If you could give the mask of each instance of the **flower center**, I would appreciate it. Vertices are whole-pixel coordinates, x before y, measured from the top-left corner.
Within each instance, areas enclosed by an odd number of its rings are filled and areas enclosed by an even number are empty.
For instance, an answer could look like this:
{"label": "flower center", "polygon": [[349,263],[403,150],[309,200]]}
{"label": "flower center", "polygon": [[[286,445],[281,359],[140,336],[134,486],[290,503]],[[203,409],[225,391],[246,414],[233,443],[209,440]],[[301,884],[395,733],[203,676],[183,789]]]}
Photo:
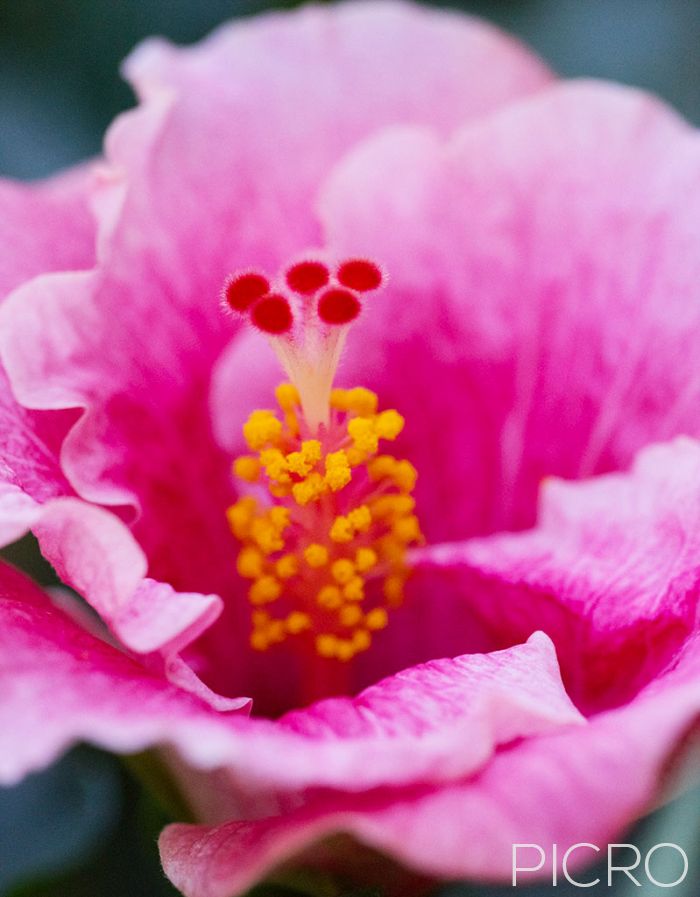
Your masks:
{"label": "flower center", "polygon": [[381,443],[395,440],[404,427],[404,418],[394,409],[379,411],[377,395],[366,388],[332,389],[333,380],[348,327],[361,311],[361,298],[381,287],[382,271],[368,260],[352,259],[341,263],[333,273],[319,260],[306,260],[286,269],[282,283],[274,286],[258,271],[230,276],[224,290],[226,304],[267,334],[290,380],[276,388],[277,410],[253,410],[242,431],[251,453],[238,457],[232,466],[244,496],[228,509],[228,524],[241,545],[237,560],[238,574],[251,581],[248,594],[252,610],[251,646],[262,651],[291,637],[308,642],[321,657],[346,661],[370,647],[373,633],[386,627],[390,611],[401,605],[408,572],[407,549],[422,539],[412,494],[417,474],[412,464],[380,449]]}

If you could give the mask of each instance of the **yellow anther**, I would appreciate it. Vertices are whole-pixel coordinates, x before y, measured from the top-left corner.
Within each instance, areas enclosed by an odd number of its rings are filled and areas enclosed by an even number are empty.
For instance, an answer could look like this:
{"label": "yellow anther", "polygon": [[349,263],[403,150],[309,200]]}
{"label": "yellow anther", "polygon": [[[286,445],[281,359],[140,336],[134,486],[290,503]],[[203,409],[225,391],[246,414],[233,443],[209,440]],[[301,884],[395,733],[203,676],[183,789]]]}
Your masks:
{"label": "yellow anther", "polygon": [[313,501],[317,500],[325,492],[325,486],[323,477],[317,472],[312,472],[305,480],[293,486],[292,491],[294,498],[298,504],[304,506]]}
{"label": "yellow anther", "polygon": [[305,548],[303,553],[306,563],[313,568],[319,568],[324,566],[328,563],[329,555],[328,550],[325,546],[318,543],[312,543]]}
{"label": "yellow anther", "polygon": [[353,633],[352,639],[352,643],[356,653],[367,650],[370,647],[372,639],[371,635],[367,630],[359,629]]}
{"label": "yellow anther", "polygon": [[370,477],[373,481],[377,481],[386,477],[392,476],[398,462],[392,455],[379,455],[371,460],[368,464],[368,472]]}
{"label": "yellow anther", "polygon": [[336,645],[335,655],[337,659],[343,662],[347,662],[353,658],[357,652],[352,640],[338,639]]}
{"label": "yellow anther", "polygon": [[396,565],[400,565],[404,561],[406,554],[406,550],[405,545],[397,540],[393,535],[390,534],[375,542],[375,545],[384,560],[388,560],[392,562]]}
{"label": "yellow anther", "polygon": [[238,539],[243,539],[249,534],[251,526],[257,506],[256,500],[251,497],[244,497],[228,508],[226,513],[228,522],[233,533]]}
{"label": "yellow anther", "polygon": [[261,552],[252,546],[241,548],[237,558],[237,570],[240,576],[245,578],[256,579],[263,574],[264,558]]}
{"label": "yellow anther", "polygon": [[366,505],[362,505],[352,510],[351,510],[347,516],[350,523],[356,532],[366,533],[371,526],[372,518],[370,510]]}
{"label": "yellow anther", "polygon": [[291,513],[288,508],[281,506],[273,506],[268,513],[269,520],[280,533],[290,525]]}
{"label": "yellow anther", "polygon": [[376,553],[373,549],[366,547],[360,547],[356,553],[355,562],[358,571],[362,573],[367,572],[376,565],[378,558]]}
{"label": "yellow anther", "polygon": [[301,448],[301,453],[306,460],[312,463],[316,463],[321,459],[322,453],[321,443],[315,439],[302,441]]}
{"label": "yellow anther", "polygon": [[352,476],[349,464],[348,467],[344,469],[333,469],[326,474],[325,481],[329,488],[334,492],[340,491],[342,489],[351,481]]}
{"label": "yellow anther", "polygon": [[338,491],[350,482],[352,475],[346,453],[342,450],[327,454],[325,460],[325,482],[332,491]]}
{"label": "yellow anther", "polygon": [[283,580],[290,579],[299,573],[299,560],[295,554],[287,554],[278,559],[275,565],[275,572],[278,577]]}
{"label": "yellow anther", "polygon": [[336,517],[329,532],[330,539],[337,543],[346,543],[351,541],[354,536],[354,528],[348,518],[341,515]]}
{"label": "yellow anther", "polygon": [[291,634],[298,634],[311,626],[311,620],[308,614],[298,611],[292,611],[287,617],[285,623],[287,631]]}
{"label": "yellow anther", "polygon": [[331,392],[330,403],[332,408],[341,411],[348,411],[348,390],[338,388],[334,388]]}
{"label": "yellow anther", "polygon": [[388,624],[388,614],[385,608],[381,607],[377,607],[370,611],[365,617],[364,622],[368,629],[374,631],[384,629]]}
{"label": "yellow anther", "polygon": [[370,390],[362,387],[357,387],[350,390],[347,394],[347,409],[363,417],[369,417],[376,413],[378,405],[378,398],[376,394]]}
{"label": "yellow anther", "polygon": [[401,518],[395,521],[392,526],[392,532],[401,542],[408,543],[414,541],[419,541],[421,537],[420,527],[417,517],[413,516]]}
{"label": "yellow anther", "polygon": [[391,494],[378,497],[372,504],[372,514],[375,519],[382,520],[392,517],[404,516],[411,513],[415,506],[415,500],[412,496],[405,494]]}
{"label": "yellow anther", "polygon": [[392,477],[397,487],[407,493],[412,492],[415,487],[417,476],[417,470],[408,460],[402,460],[397,463],[392,474]]}
{"label": "yellow anther", "polygon": [[265,632],[260,630],[254,630],[250,636],[250,645],[254,650],[263,651],[267,650],[269,646],[268,638]]}
{"label": "yellow anther", "polygon": [[292,412],[300,403],[300,399],[298,391],[295,386],[289,383],[281,383],[275,390],[275,396],[281,410],[285,412]]}
{"label": "yellow anther", "polygon": [[310,472],[321,457],[321,444],[316,440],[307,440],[302,443],[300,451],[289,453],[286,459],[288,469],[292,472],[300,476],[305,476]]}
{"label": "yellow anther", "polygon": [[279,448],[268,448],[260,452],[260,462],[265,471],[266,475],[272,480],[282,483],[289,482],[290,478],[287,468],[286,458]]}
{"label": "yellow anther", "polygon": [[358,576],[354,576],[343,586],[343,594],[346,599],[350,601],[362,601],[364,598],[364,581],[362,577]]}
{"label": "yellow anther", "polygon": [[278,643],[285,640],[286,634],[286,629],[284,621],[280,620],[272,620],[268,625],[266,632],[269,641],[273,643]]}
{"label": "yellow anther", "polygon": [[262,629],[266,628],[271,616],[267,612],[259,610],[253,610],[251,616],[252,623],[257,628]]}
{"label": "yellow anther", "polygon": [[403,595],[404,578],[398,575],[390,575],[384,580],[383,589],[384,595],[391,605],[395,606],[401,603]]}
{"label": "yellow anther", "polygon": [[[386,628],[391,609],[402,603],[411,546],[422,539],[412,496],[417,474],[412,464],[388,454],[378,455],[379,439],[394,440],[404,428],[404,418],[395,410],[378,411],[377,395],[364,387],[332,390],[329,426],[319,429],[319,438],[302,439],[301,434],[316,435],[315,421],[305,421],[299,391],[289,382],[275,390],[279,411],[264,410],[253,412],[244,426],[244,436],[252,452],[235,460],[232,471],[238,479],[266,490],[267,498],[243,497],[226,512],[232,530],[242,543],[236,563],[239,574],[248,580],[252,622],[251,646],[262,651],[286,639],[307,633],[320,656],[342,662],[369,648],[373,633]],[[351,483],[352,502],[335,495]],[[377,591],[384,591],[383,603],[376,602]]]}
{"label": "yellow anther", "polygon": [[334,562],[331,567],[331,573],[334,580],[341,585],[344,585],[350,582],[355,573],[355,567],[351,560],[345,559],[339,559]]}
{"label": "yellow anther", "polygon": [[375,430],[374,420],[368,418],[358,417],[350,419],[347,426],[347,432],[352,439],[355,447],[361,451],[371,454],[377,451],[378,443],[378,436]]}
{"label": "yellow anther", "polygon": [[268,603],[277,599],[281,593],[281,585],[273,576],[265,575],[255,581],[250,588],[248,596],[251,603],[257,605]]}
{"label": "yellow anther", "polygon": [[396,439],[403,429],[405,422],[403,416],[394,409],[384,411],[376,418],[375,423],[376,431],[380,438],[388,440],[392,440]]}
{"label": "yellow anther", "polygon": [[346,451],[346,455],[348,459],[348,462],[351,467],[356,467],[364,463],[368,457],[368,453],[359,449],[354,446],[350,446]]}
{"label": "yellow anther", "polygon": [[283,548],[285,543],[281,537],[279,529],[266,516],[254,519],[250,528],[250,536],[257,546],[261,549],[264,554],[270,554]]}
{"label": "yellow anther", "polygon": [[350,627],[357,625],[359,623],[363,616],[361,608],[356,604],[350,604],[342,607],[339,612],[339,619],[342,625]]}
{"label": "yellow anther", "polygon": [[273,412],[268,410],[258,410],[251,413],[243,428],[243,435],[250,449],[256,451],[277,443],[282,433],[282,424],[275,416]]}
{"label": "yellow anther", "polygon": [[259,478],[261,466],[258,458],[254,456],[245,455],[236,459],[233,466],[234,475],[240,479],[249,482],[256,482]]}
{"label": "yellow anther", "polygon": [[330,658],[334,657],[336,653],[336,648],[338,640],[333,634],[319,634],[315,640],[315,645],[317,653],[323,657]]}
{"label": "yellow anther", "polygon": [[332,610],[336,609],[342,605],[342,595],[339,588],[333,585],[325,585],[318,593],[316,599],[318,605],[325,608]]}
{"label": "yellow anther", "polygon": [[300,428],[297,415],[293,412],[286,412],[284,416],[285,424],[290,436],[293,438],[298,437]]}

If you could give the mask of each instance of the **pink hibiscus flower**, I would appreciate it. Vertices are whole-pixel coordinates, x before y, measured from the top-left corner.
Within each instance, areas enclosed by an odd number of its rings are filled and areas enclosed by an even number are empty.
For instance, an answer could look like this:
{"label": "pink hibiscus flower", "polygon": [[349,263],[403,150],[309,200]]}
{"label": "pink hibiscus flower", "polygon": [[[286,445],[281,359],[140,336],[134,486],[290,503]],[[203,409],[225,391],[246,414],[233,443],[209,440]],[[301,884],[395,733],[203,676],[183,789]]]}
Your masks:
{"label": "pink hibiscus flower", "polygon": [[[52,599],[7,565],[0,570],[0,779],[11,784],[82,738],[121,753],[157,746],[200,824],[169,826],[160,840],[165,871],[187,897],[231,897],[277,867],[316,866],[372,878],[377,851],[396,860],[391,886],[406,894],[399,867],[416,876],[510,879],[513,842],[605,844],[660,798],[700,708],[697,596],[700,577],[700,374],[695,348],[700,330],[700,139],[653,98],[602,82],[557,84],[537,58],[481,22],[385,1],[279,14],[226,27],[192,50],[149,41],[126,62],[141,103],[108,133],[104,160],[43,184],[0,186],[1,399],[0,532],[5,544],[32,530],[56,571],[100,616]],[[222,314],[219,297],[224,282],[227,301],[257,328]],[[284,375],[260,330],[267,331],[293,383],[276,390]]]}

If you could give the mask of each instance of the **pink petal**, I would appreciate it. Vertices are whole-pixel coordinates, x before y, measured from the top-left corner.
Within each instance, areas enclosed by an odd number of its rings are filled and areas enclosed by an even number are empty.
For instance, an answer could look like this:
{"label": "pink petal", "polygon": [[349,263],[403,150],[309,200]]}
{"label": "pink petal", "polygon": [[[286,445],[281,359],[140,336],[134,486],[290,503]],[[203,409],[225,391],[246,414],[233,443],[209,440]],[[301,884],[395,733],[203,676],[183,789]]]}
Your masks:
{"label": "pink petal", "polygon": [[[427,875],[508,879],[513,842],[568,845],[584,841],[604,845],[615,838],[660,797],[668,764],[676,757],[700,710],[700,657],[697,634],[698,551],[700,547],[700,443],[681,438],[643,451],[630,474],[613,474],[578,483],[548,482],[543,493],[540,526],[531,532],[492,537],[425,549],[417,572],[429,594],[450,593],[454,606],[462,608],[463,638],[469,639],[469,614],[486,621],[493,642],[514,640],[540,626],[551,635],[571,687],[570,695],[591,713],[587,725],[528,735],[498,748],[478,769],[466,767],[458,782],[409,785],[396,774],[391,783],[353,794],[355,779],[368,775],[360,770],[333,790],[306,790],[298,807],[270,810],[262,820],[244,816],[216,828],[176,826],[166,830],[161,842],[166,872],[188,897],[214,897],[239,893],[270,868],[332,833],[347,832]],[[349,719],[348,734],[358,725],[346,702],[332,701],[288,717],[307,726],[325,721],[324,707],[339,714],[328,725]],[[388,724],[421,703],[402,694],[401,699],[375,705]],[[450,709],[436,717],[443,737],[455,724]],[[466,755],[456,749],[442,761],[455,772]],[[407,760],[396,747],[396,764],[410,768],[420,750]],[[380,764],[375,751],[367,754],[370,771]],[[332,768],[342,753],[325,761]],[[480,731],[474,718],[469,731]]]}
{"label": "pink petal", "polygon": [[542,492],[539,526],[534,531],[427,548],[420,553],[419,568],[426,572],[425,588],[450,591],[456,603],[468,607],[489,634],[492,647],[519,641],[535,628],[543,628],[556,644],[568,690],[579,706],[609,706],[626,700],[663,670],[696,626],[697,555],[700,548],[700,443],[681,438],[671,443],[650,447],[639,455],[630,474],[613,474],[577,483],[547,480]]}
{"label": "pink petal", "polygon": [[[87,169],[77,169],[55,179],[31,185],[0,180],[0,302],[20,284],[44,272],[69,269],[91,264],[94,258],[94,226],[87,207]],[[71,413],[37,414],[20,407],[13,396],[4,371],[0,370],[0,543],[4,545],[24,535],[38,513],[37,503],[57,495],[68,494],[72,491],[59,467],[58,456],[60,444],[73,420]]]}
{"label": "pink petal", "polygon": [[699,434],[700,369],[695,348],[700,321],[700,143],[697,134],[660,103],[640,93],[606,84],[567,83],[497,112],[447,142],[416,128],[384,133],[357,150],[336,170],[322,204],[330,246],[342,253],[370,254],[385,264],[391,275],[387,291],[368,307],[362,323],[349,335],[343,381],[377,386],[384,402],[407,413],[407,424],[401,448],[419,468],[419,507],[429,540],[451,539],[532,525],[540,478],[553,474],[570,478],[623,468],[642,445],[681,433]]}
{"label": "pink petal", "polygon": [[18,780],[21,776],[48,763],[71,744],[82,739],[117,752],[130,753],[155,744],[170,744],[189,762],[204,768],[218,767],[231,750],[234,739],[228,728],[228,716],[212,712],[206,705],[88,633],[51,604],[36,586],[6,565],[0,567],[0,781],[7,784]]}
{"label": "pink petal", "polygon": [[[420,873],[446,878],[464,877],[510,881],[513,843],[538,843],[548,847],[557,842],[561,853],[570,845],[586,841],[603,846],[618,839],[631,822],[649,809],[668,761],[700,709],[700,697],[697,687],[698,657],[624,708],[599,715],[587,727],[525,740],[509,750],[499,752],[484,771],[457,784],[419,789],[382,789],[351,797],[337,792],[323,793],[296,811],[253,821],[233,821],[216,827],[171,825],[160,838],[161,853],[166,873],[186,897],[235,897],[280,862],[290,862],[308,846],[338,832],[350,833],[364,844],[386,852]],[[320,863],[337,863],[331,847]],[[590,860],[593,856],[581,850],[575,860]]]}
{"label": "pink petal", "polygon": [[90,173],[86,166],[66,172],[57,178],[31,184],[0,180],[0,274],[0,298],[4,298],[15,287],[43,272],[83,268],[94,261],[94,224],[87,205],[87,186]]}
{"label": "pink petal", "polygon": [[[85,412],[63,447],[63,469],[82,498],[141,510],[134,532],[148,554],[150,574],[180,590],[223,593],[230,588],[232,543],[223,515],[231,496],[229,457],[213,444],[207,401],[211,366],[232,334],[216,299],[225,276],[232,268],[253,265],[276,266],[321,236],[313,199],[332,166],[355,141],[393,121],[418,121],[445,129],[549,82],[550,76],[541,63],[512,41],[471,20],[397,4],[361,5],[271,16],[225,28],[198,48],[179,51],[154,41],[137,51],[126,67],[145,97],[143,106],[117,120],[107,137],[107,162],[97,177],[95,207],[100,220],[98,267],[93,271],[45,279],[17,292],[2,317],[2,355],[20,401],[32,408],[78,407]],[[247,372],[241,370],[229,387],[232,398]],[[178,526],[172,527],[172,507],[178,507]]]}
{"label": "pink petal", "polygon": [[498,745],[583,721],[564,692],[551,642],[541,634],[534,634],[526,644],[488,655],[469,655],[452,659],[435,660],[373,685],[356,697],[327,700],[288,714],[274,723],[257,718],[236,722],[241,738],[228,763],[247,791],[283,791],[314,787],[332,787],[354,792],[384,785],[453,779],[482,767]]}
{"label": "pink petal", "polygon": [[36,510],[32,525],[43,554],[52,565],[63,582],[75,589],[94,609],[124,646],[139,654],[157,653],[162,656],[163,668],[173,682],[194,693],[218,709],[230,709],[247,703],[246,699],[223,699],[208,690],[177,654],[215,621],[222,609],[222,600],[216,595],[176,592],[171,586],[146,578],[147,566],[145,555],[124,523],[111,513],[74,498],[55,499]]}

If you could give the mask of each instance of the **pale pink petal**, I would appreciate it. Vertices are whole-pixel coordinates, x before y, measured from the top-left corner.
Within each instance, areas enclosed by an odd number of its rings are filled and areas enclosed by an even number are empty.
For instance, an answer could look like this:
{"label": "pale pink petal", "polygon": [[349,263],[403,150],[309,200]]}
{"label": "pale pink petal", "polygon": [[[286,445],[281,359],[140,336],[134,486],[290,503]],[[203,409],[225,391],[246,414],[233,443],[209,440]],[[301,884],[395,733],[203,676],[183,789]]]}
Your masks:
{"label": "pale pink petal", "polygon": [[171,586],[146,577],[147,563],[144,553],[125,524],[112,513],[74,498],[56,499],[35,510],[32,526],[44,556],[52,565],[63,582],[75,589],[93,608],[125,648],[140,654],[158,653],[162,657],[163,669],[182,687],[197,694],[221,710],[241,706],[245,699],[226,700],[215,695],[205,687],[177,654],[204,631],[221,614],[222,602],[218,596],[199,593],[177,593]]}
{"label": "pale pink petal", "polygon": [[623,468],[642,445],[681,433],[700,434],[700,362],[695,348],[700,321],[700,137],[666,107],[644,94],[617,86],[584,82],[561,85],[499,111],[446,142],[425,130],[401,128],[368,142],[337,169],[323,202],[328,243],[340,252],[369,254],[385,264],[391,276],[386,292],[370,303],[362,323],[350,334],[341,378],[378,388],[384,402],[407,413],[407,425],[400,447],[419,468],[419,505],[429,540],[451,539],[532,525],[539,480],[549,474],[574,477]]}
{"label": "pale pink petal", "polygon": [[[697,687],[698,664],[697,656],[626,707],[595,717],[586,728],[528,739],[500,753],[477,776],[444,787],[384,789],[353,796],[330,791],[319,795],[295,811],[254,821],[230,822],[217,827],[174,825],[165,829],[160,842],[165,872],[186,897],[236,897],[279,863],[288,862],[310,845],[338,832],[350,833],[362,843],[386,852],[420,873],[446,878],[470,878],[510,881],[513,843],[536,843],[544,845],[560,844],[560,854],[571,845],[586,841],[603,846],[623,836],[625,828],[650,808],[667,764],[700,710],[700,693]],[[316,855],[316,863],[333,865],[333,848]],[[571,869],[593,857],[581,850],[572,860]],[[585,873],[580,874],[581,882],[591,878]]]}
{"label": "pale pink petal", "polygon": [[[71,269],[91,264],[94,258],[94,225],[87,206],[87,168],[80,168],[54,179],[30,185],[0,179],[0,303],[18,285],[44,272]],[[37,503],[57,495],[68,494],[72,491],[59,467],[58,456],[61,442],[74,419],[70,412],[39,414],[21,408],[15,400],[4,372],[0,369],[0,543],[4,545],[20,537],[27,531],[38,512]]]}
{"label": "pale pink petal", "polygon": [[[63,447],[62,463],[69,480],[84,499],[141,509],[134,531],[148,556],[150,574],[180,590],[223,592],[230,587],[232,543],[223,515],[231,494],[228,456],[215,446],[208,412],[210,368],[231,335],[231,325],[221,317],[217,293],[231,268],[260,264],[274,267],[321,236],[314,197],[331,168],[354,142],[390,122],[416,121],[449,130],[461,122],[549,83],[551,77],[542,64],[513,41],[474,21],[401,4],[360,4],[275,15],[225,28],[198,49],[180,50],[149,42],[126,65],[145,97],[144,105],[116,121],[107,138],[106,161],[96,180],[95,208],[100,219],[98,268],[91,272],[45,279],[16,293],[2,319],[2,355],[20,400],[31,408],[77,407],[85,412]],[[246,373],[242,370],[230,387],[233,394]],[[178,507],[178,526],[172,527],[172,507]]]}
{"label": "pale pink petal", "polygon": [[48,763],[75,741],[86,740],[119,753],[140,751],[154,744],[168,744],[197,767],[212,768],[222,765],[236,741],[228,726],[231,717],[211,711],[207,706],[84,630],[51,604],[35,585],[8,566],[1,566],[0,573],[0,779],[5,785],[18,780],[21,776]]}
{"label": "pale pink petal", "polygon": [[82,167],[64,173],[58,177],[33,184],[29,184],[0,179],[0,298],[4,298],[16,286],[43,272],[76,269],[90,265],[94,259],[94,224],[87,203],[89,168]]}

